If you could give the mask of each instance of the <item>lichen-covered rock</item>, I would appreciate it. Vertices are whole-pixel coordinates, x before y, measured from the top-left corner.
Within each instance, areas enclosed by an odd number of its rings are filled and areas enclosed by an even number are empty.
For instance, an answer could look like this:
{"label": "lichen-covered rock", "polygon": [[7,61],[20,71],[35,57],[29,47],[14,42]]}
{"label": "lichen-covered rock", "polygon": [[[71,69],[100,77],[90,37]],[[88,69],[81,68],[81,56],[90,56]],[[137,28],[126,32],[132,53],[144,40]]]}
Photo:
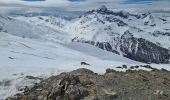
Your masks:
{"label": "lichen-covered rock", "polygon": [[[47,79],[36,85],[28,91],[23,92],[25,93],[17,94],[16,96],[8,98],[7,100],[170,100],[170,72],[168,71],[154,70],[149,72],[141,70],[135,71],[137,70],[129,70],[125,72],[118,72],[114,70],[110,69],[107,69],[105,74],[101,75],[96,74],[93,72],[87,69],[82,68],[68,73],[63,73],[57,76],[53,76]],[[143,66],[141,67],[153,68],[148,65],[147,66]],[[137,66],[140,67],[142,66]]]}

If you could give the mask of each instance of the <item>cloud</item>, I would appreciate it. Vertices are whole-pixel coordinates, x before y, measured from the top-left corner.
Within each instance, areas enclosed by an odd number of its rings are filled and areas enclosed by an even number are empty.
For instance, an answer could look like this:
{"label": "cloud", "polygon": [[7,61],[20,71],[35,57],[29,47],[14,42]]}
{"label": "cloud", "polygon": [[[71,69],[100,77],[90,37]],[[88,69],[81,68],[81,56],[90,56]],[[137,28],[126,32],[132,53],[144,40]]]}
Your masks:
{"label": "cloud", "polygon": [[29,1],[33,2],[40,1],[47,1],[45,0],[21,0],[24,1]]}
{"label": "cloud", "polygon": [[[17,9],[21,10],[25,12],[30,11],[51,12],[55,12],[56,14],[57,10],[60,14],[61,12],[63,13],[67,12],[75,14],[75,12],[80,14],[80,12],[84,12],[92,9],[96,9],[98,7],[102,5],[106,5],[109,8],[114,10],[119,9],[131,11],[152,11],[170,11],[170,4],[168,0],[31,0],[31,3],[30,0],[0,0],[0,12],[7,12],[1,7],[6,7],[9,12],[10,9],[14,10]],[[16,8],[11,8],[14,7]],[[32,10],[33,9],[35,10]]]}
{"label": "cloud", "polygon": [[125,3],[149,3],[162,1],[170,1],[168,0],[125,0]]}
{"label": "cloud", "polygon": [[76,2],[83,2],[87,0],[69,0],[67,1]]}
{"label": "cloud", "polygon": [[[1,0],[0,3],[1,4],[12,5],[16,4],[19,5],[34,6],[57,6],[55,7],[60,6],[64,6],[69,4],[71,2],[67,0]],[[32,2],[35,1],[37,2]]]}
{"label": "cloud", "polygon": [[[18,5],[34,6],[38,6],[51,7],[66,6],[74,6],[92,4],[96,5],[99,4],[107,2],[107,3],[111,3],[120,2],[124,0],[1,0],[0,2],[1,6],[2,4],[11,5],[17,4]],[[37,2],[32,2],[35,1]]]}
{"label": "cloud", "polygon": [[154,4],[156,2],[166,2],[164,1],[168,2],[169,6],[170,6],[169,0],[0,0],[0,5],[14,5],[12,6],[17,5],[33,6],[36,7],[61,7],[66,8],[64,7],[79,8],[77,7],[82,8],[86,8],[86,9],[99,6],[105,4],[103,5],[107,5],[113,8],[125,6],[129,4],[146,4],[144,5],[150,4]]}
{"label": "cloud", "polygon": [[82,13],[92,9],[96,9],[98,7],[104,4],[105,5],[110,8],[110,7],[114,5],[114,6],[125,0],[50,0],[38,1],[34,2],[26,0],[0,0],[0,12],[6,13],[10,12],[15,13],[15,12],[20,13],[34,12],[43,13],[41,12],[50,13],[56,13],[61,14],[62,12],[64,16],[66,14],[68,13],[72,15],[72,16],[76,15],[75,16],[82,14]]}

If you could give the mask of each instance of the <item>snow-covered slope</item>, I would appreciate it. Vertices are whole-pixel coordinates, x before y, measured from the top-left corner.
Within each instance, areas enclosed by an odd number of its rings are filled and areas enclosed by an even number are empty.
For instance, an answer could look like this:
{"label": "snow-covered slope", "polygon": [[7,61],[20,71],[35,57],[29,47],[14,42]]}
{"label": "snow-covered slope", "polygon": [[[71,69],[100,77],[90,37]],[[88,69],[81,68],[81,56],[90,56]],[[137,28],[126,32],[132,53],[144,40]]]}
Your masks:
{"label": "snow-covered slope", "polygon": [[[56,25],[48,24],[40,20],[36,21],[36,17],[24,20],[25,17],[19,16],[21,17],[13,18],[5,16],[0,16],[0,56],[0,96],[0,100],[4,99],[9,96],[11,96],[19,92],[22,92],[25,86],[30,86],[40,81],[40,79],[29,79],[28,76],[31,76],[43,78],[66,71],[70,71],[79,68],[85,67],[101,73],[107,68],[114,68],[117,66],[125,64],[130,65],[137,65],[142,63],[137,62],[120,56],[100,49],[96,47],[92,46],[88,44],[76,43],[70,43],[64,41],[70,39],[70,35],[67,33],[62,31],[62,26],[60,30]],[[81,62],[86,62],[90,64],[90,66],[81,65]],[[34,19],[35,22],[26,22]]]}
{"label": "snow-covered slope", "polygon": [[0,31],[6,32],[11,34],[14,35],[25,38],[25,37],[28,38],[39,38],[45,33],[42,31],[38,28],[33,25],[31,25],[27,23],[14,19],[9,17],[0,15],[0,25],[1,29]]}
{"label": "snow-covered slope", "polygon": [[81,16],[80,18],[75,21],[71,22],[74,24],[69,24],[66,28],[67,31],[73,33],[72,37],[72,41],[88,43],[96,46],[102,49],[116,53],[127,57],[131,59],[143,62],[152,63],[168,63],[169,61],[170,56],[169,52],[170,42],[170,32],[169,28],[170,24],[170,20],[169,17],[161,16],[154,16],[150,13],[134,14],[128,12],[122,11],[116,11],[116,12],[109,10],[104,6],[101,7],[95,10],[90,11]]}
{"label": "snow-covered slope", "polygon": [[27,16],[17,16],[13,17],[16,18],[16,19],[24,21],[30,23],[34,25],[42,27],[40,26],[43,26],[50,27],[57,30],[58,28],[58,30],[62,30],[65,25],[69,24],[70,21],[69,20],[58,16],[59,17],[53,16],[29,16],[31,17]]}
{"label": "snow-covered slope", "polygon": [[[8,33],[0,32],[0,56],[0,70],[0,99],[10,96],[17,93],[21,89],[28,85],[32,85],[37,82],[39,82],[39,80],[30,80],[25,77],[30,75],[32,76],[36,76],[41,77],[60,73],[64,71],[70,71],[75,69],[84,67],[87,68],[91,69],[97,72],[104,72],[106,68],[114,68],[117,66],[125,64],[130,65],[134,65],[143,64],[120,56],[100,49],[96,47],[92,46],[88,44],[79,43],[59,44],[60,43],[49,42],[42,40],[33,39],[25,38],[20,37],[9,34]],[[90,66],[81,65],[80,62],[86,62],[90,64]]]}
{"label": "snow-covered slope", "polygon": [[[16,17],[14,18],[0,15],[0,32],[4,32],[17,36],[24,38],[28,38],[39,39],[47,40],[57,42],[64,42],[70,40],[70,35],[60,29],[64,26],[61,26],[67,23],[67,22],[61,19],[57,18],[56,19],[56,21],[52,21],[56,18],[50,17],[49,18],[51,19],[49,19],[46,17],[39,17],[41,16],[33,17],[27,17],[29,18],[22,16]],[[57,19],[61,21],[59,21],[57,23]],[[58,23],[61,22],[63,23]]]}

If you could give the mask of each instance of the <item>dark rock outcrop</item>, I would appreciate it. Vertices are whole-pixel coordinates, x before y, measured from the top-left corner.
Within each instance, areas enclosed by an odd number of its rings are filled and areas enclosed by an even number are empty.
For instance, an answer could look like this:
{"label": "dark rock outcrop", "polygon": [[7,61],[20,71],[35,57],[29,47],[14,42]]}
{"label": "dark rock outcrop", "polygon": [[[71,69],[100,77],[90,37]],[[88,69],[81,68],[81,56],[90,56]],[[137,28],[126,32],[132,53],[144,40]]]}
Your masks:
{"label": "dark rock outcrop", "polygon": [[170,32],[163,32],[159,31],[155,31],[151,34],[154,34],[152,35],[158,37],[159,35],[170,36]]}
{"label": "dark rock outcrop", "polygon": [[89,65],[87,66],[91,65],[85,62],[81,62],[81,65]]}
{"label": "dark rock outcrop", "polygon": [[[112,46],[110,42],[98,42],[90,41],[80,40],[76,38],[75,38],[71,41],[76,42],[80,42],[90,44],[95,46],[101,49],[118,54],[123,54],[123,56],[124,56],[133,60],[134,60],[146,63],[169,63],[170,55],[169,50],[151,42],[142,38],[137,38],[133,36],[133,34],[128,31],[127,31],[120,37],[119,41],[116,41],[117,43],[113,45]],[[116,50],[116,48],[120,48],[120,50]]]}
{"label": "dark rock outcrop", "polygon": [[[153,43],[141,38],[136,38],[132,36],[131,36],[127,38],[124,37],[128,35],[126,34],[125,34],[121,37],[120,44],[120,50],[123,54],[123,56],[124,56],[133,60],[134,60],[146,63],[169,63],[170,56],[169,51],[170,50],[161,47]],[[92,41],[79,41],[77,42],[87,43],[95,46],[101,49],[118,54],[120,54],[117,50],[113,49],[109,42],[96,42],[96,43]]]}
{"label": "dark rock outcrop", "polygon": [[153,43],[149,41],[142,38],[137,38],[133,37],[132,33],[131,33],[128,31],[124,33],[121,38],[121,42],[120,49],[124,54],[124,56],[134,60],[143,62],[148,63],[168,63],[170,58],[169,50],[166,49],[156,45],[156,44]]}
{"label": "dark rock outcrop", "polygon": [[91,41],[77,40],[76,38],[71,40],[73,41],[71,42],[80,42],[89,44],[97,47],[104,50],[118,54],[120,54],[115,50],[114,50],[109,42],[97,42]]}

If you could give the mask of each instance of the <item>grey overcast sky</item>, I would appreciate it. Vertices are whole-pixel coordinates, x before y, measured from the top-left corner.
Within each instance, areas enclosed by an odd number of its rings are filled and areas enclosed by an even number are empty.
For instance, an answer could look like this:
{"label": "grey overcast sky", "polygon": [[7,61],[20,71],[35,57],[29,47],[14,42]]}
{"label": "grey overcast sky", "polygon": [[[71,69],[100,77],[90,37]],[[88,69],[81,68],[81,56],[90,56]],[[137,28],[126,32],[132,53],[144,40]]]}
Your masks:
{"label": "grey overcast sky", "polygon": [[[133,10],[137,9],[138,10],[147,10],[166,11],[170,12],[170,0],[0,0],[0,8],[1,6],[0,12],[6,12],[6,7],[8,11],[10,8],[10,12],[14,11],[16,9],[20,9],[16,11],[20,12],[39,11],[53,12],[58,11],[63,13],[68,12],[74,12],[78,13],[82,11],[86,11],[89,10],[94,9],[102,5],[106,5],[108,8],[113,9],[118,9]],[[35,8],[39,8],[40,9],[35,9]],[[14,7],[16,8],[13,8]],[[35,10],[32,10],[33,9]]]}
{"label": "grey overcast sky", "polygon": [[94,6],[103,4],[107,5],[108,4],[112,4],[112,6],[117,5],[138,4],[148,4],[165,3],[170,5],[170,0],[0,0],[0,4],[3,5],[3,4],[8,5],[25,5],[29,6],[44,7],[68,7],[72,6],[79,7],[81,5],[82,7],[82,5],[87,7],[90,6]]}

